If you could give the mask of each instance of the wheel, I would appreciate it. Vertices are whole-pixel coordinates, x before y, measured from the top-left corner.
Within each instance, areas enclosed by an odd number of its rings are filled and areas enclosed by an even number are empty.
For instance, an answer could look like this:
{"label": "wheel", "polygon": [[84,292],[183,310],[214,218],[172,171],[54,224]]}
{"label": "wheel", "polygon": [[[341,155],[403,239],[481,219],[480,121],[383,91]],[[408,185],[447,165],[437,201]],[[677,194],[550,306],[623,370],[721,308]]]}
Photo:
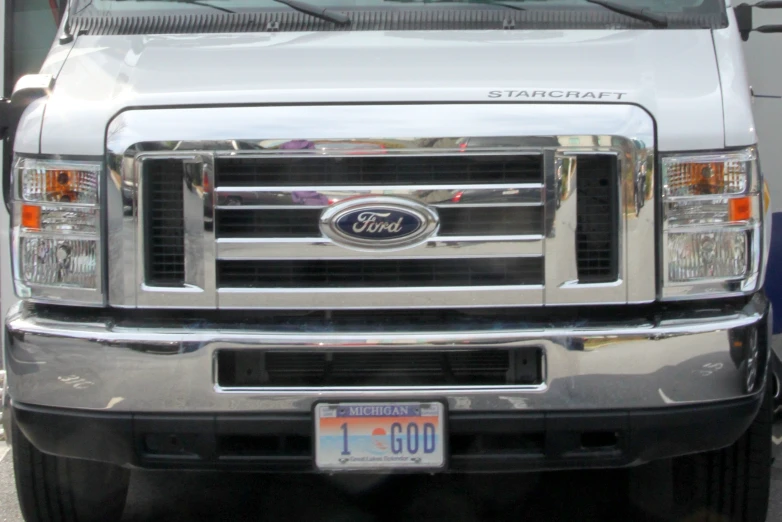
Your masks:
{"label": "wheel", "polygon": [[120,520],[124,509],[129,483],[130,471],[112,465],[90,461],[51,456],[38,451],[24,435],[14,422],[12,428],[12,451],[18,497],[22,513],[26,522],[111,522]]}
{"label": "wheel", "polygon": [[741,438],[732,445],[721,450],[684,456],[664,461],[654,462],[631,471],[630,486],[631,509],[638,511],[635,520],[704,522],[765,522],[767,514],[770,494],[772,458],[773,393],[769,377],[763,402],[756,418]]}
{"label": "wheel", "polygon": [[771,381],[774,399],[773,404],[775,416],[778,419],[782,419],[782,361],[776,353],[772,351],[772,381]]}

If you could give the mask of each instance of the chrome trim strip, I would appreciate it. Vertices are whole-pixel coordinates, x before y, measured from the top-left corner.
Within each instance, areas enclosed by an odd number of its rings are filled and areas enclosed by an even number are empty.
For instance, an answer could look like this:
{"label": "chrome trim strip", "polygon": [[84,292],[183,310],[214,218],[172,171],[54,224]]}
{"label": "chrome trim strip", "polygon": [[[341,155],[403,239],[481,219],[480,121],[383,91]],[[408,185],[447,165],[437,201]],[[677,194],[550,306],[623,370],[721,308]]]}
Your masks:
{"label": "chrome trim strip", "polygon": [[[627,302],[632,303],[650,302],[656,297],[658,276],[655,269],[657,256],[657,233],[655,219],[656,207],[655,168],[656,162],[654,133],[636,133],[633,141],[622,143],[621,151],[620,190],[620,225],[624,232],[620,237],[620,251],[625,257],[625,261],[620,267],[627,285]],[[631,190],[621,189],[632,186]]]}
{"label": "chrome trim strip", "polygon": [[[745,309],[736,312],[694,311],[693,318],[651,322],[639,317],[635,321],[560,323],[545,327],[528,327],[519,319],[509,322],[497,317],[494,329],[486,329],[486,324],[466,318],[461,332],[446,324],[440,331],[378,330],[360,332],[331,330],[302,333],[289,333],[244,325],[231,328],[119,326],[95,317],[78,322],[37,316],[35,311],[16,305],[7,318],[9,392],[15,401],[44,406],[125,411],[308,411],[314,401],[352,397],[387,400],[438,393],[448,400],[450,410],[509,411],[522,409],[545,410],[670,407],[693,402],[710,402],[747,396],[745,366],[731,348],[737,329],[759,325],[768,318],[768,302],[759,294]],[[448,350],[483,346],[494,348],[534,346],[544,350],[545,382],[539,386],[462,387],[260,388],[222,390],[215,385],[215,352],[221,349],[254,350],[266,348],[308,350]],[[80,378],[85,385],[76,389],[61,378],[72,375]]]}
{"label": "chrome trim strip", "polygon": [[572,294],[560,294],[556,289],[560,286],[578,282],[576,250],[577,193],[576,189],[577,169],[577,159],[565,155],[557,151],[547,156],[547,160],[554,163],[550,174],[547,170],[548,180],[555,180],[548,185],[553,187],[552,199],[547,200],[546,214],[550,228],[546,231],[545,254],[548,260],[546,270],[546,303],[563,303],[574,302]]}
{"label": "chrome trim strip", "polygon": [[[202,194],[203,190],[203,183],[204,159],[200,156],[184,162],[183,174],[184,182],[183,193],[184,251],[185,285],[201,289],[205,286],[204,263],[206,258],[204,251],[206,244],[204,237],[204,223]],[[214,260],[214,255],[209,257]]]}
{"label": "chrome trim strip", "polygon": [[[469,257],[530,257],[543,255],[543,245],[542,236],[520,236],[453,237],[443,238],[433,238],[421,245],[396,252],[381,252],[376,255],[383,259]],[[366,253],[359,254],[343,248],[326,238],[250,239],[239,238],[235,239],[220,238],[216,245],[217,259],[228,260],[273,259],[303,259],[316,257],[320,259],[368,259]]]}
{"label": "chrome trim strip", "polygon": [[218,288],[219,309],[303,309],[314,310],[375,308],[380,309],[433,308],[452,308],[458,305],[465,308],[517,306],[539,306],[543,301],[543,285],[521,286],[426,287],[362,288],[308,288],[286,289]]}
{"label": "chrome trim strip", "polygon": [[[312,209],[323,208],[327,208],[327,205],[309,205],[305,204],[281,205],[254,205],[232,204],[224,203],[214,207],[219,210],[299,210],[303,208]],[[538,207],[545,204],[541,202],[529,203],[463,203],[440,203],[428,205],[434,208],[504,208],[524,207]]]}
{"label": "chrome trim strip", "polygon": [[138,224],[137,215],[138,188],[134,155],[109,155],[107,159],[107,186],[106,206],[107,222],[106,241],[108,253],[108,302],[118,305],[135,307],[137,303],[136,272],[137,247],[136,242]]}
{"label": "chrome trim strip", "polygon": [[[455,187],[451,185],[418,185],[413,187],[397,186],[332,186],[326,187],[312,186],[290,187],[219,187],[215,190],[218,207],[232,210],[266,208],[325,208],[330,205],[306,200],[296,201],[296,194],[304,192],[313,194],[309,197],[338,202],[346,197],[363,196],[387,196],[408,198],[427,205],[436,207],[515,206],[541,206],[543,202],[543,186],[539,184],[498,184],[494,185],[467,185]],[[471,198],[479,198],[481,204],[469,204]]]}
{"label": "chrome trim strip", "polygon": [[[540,155],[539,145],[525,144],[520,142],[512,144],[505,143],[470,145],[468,141],[476,137],[454,138],[433,138],[418,134],[416,138],[397,138],[341,139],[327,138],[311,140],[315,149],[288,149],[260,148],[265,140],[231,140],[236,146],[230,149],[221,147],[221,141],[216,140],[202,141],[175,146],[172,150],[196,150],[198,143],[210,145],[208,150],[213,151],[216,158],[234,158],[239,156],[243,159],[252,159],[279,156],[287,158],[308,158],[322,156],[333,158],[347,158],[359,155],[390,156],[417,156],[421,155],[442,157],[515,155],[534,156]],[[451,148],[442,148],[442,139],[450,140]],[[286,142],[291,140],[268,140],[268,141]],[[517,150],[526,146],[528,150]],[[377,146],[367,148],[371,143]],[[447,136],[440,132],[437,136]],[[389,148],[382,148],[386,143]],[[511,140],[519,138],[512,136]]]}
{"label": "chrome trim strip", "polygon": [[[653,302],[656,296],[656,273],[647,263],[655,257],[655,241],[653,169],[643,167],[654,154],[654,122],[646,111],[631,105],[509,104],[500,105],[462,104],[327,106],[297,106],[136,110],[123,112],[110,123],[107,137],[108,163],[123,165],[123,175],[146,156],[171,157],[252,157],[265,156],[308,157],[318,153],[336,157],[354,154],[451,155],[523,154],[544,155],[544,185],[535,183],[492,185],[388,187],[355,186],[321,187],[323,192],[342,198],[356,194],[415,195],[420,202],[431,205],[505,204],[511,195],[514,203],[546,206],[546,250],[559,246],[572,252],[576,223],[559,217],[551,185],[555,180],[553,157],[592,153],[617,155],[620,161],[619,280],[605,284],[580,284],[572,278],[574,260],[552,255],[546,257],[546,292],[537,287],[454,287],[409,291],[406,300],[401,292],[409,289],[369,289],[335,292],[331,296],[306,289],[294,293],[263,289],[225,290],[203,299],[203,306],[188,298],[188,289],[145,289],[137,257],[135,270],[125,271],[123,280],[113,274],[130,262],[116,253],[143,252],[143,238],[127,239],[141,228],[139,206],[133,210],[135,219],[114,220],[110,230],[110,305],[115,306],[173,307],[216,306],[232,308],[357,308],[365,306],[396,308],[430,306],[459,307]],[[295,206],[290,192],[313,187],[220,187],[210,203],[224,206],[226,194],[263,196],[282,195],[283,201],[255,202],[232,208],[282,207]],[[477,190],[483,196],[498,188],[520,191],[512,195],[499,193],[497,200],[471,202],[465,197],[457,203],[444,199],[455,190]],[[262,140],[268,136],[313,137],[314,150],[275,150],[279,143]],[[423,195],[424,190],[446,189],[446,195]],[[363,136],[412,136],[420,138],[356,138]],[[220,245],[215,250],[246,249],[246,245],[231,247]],[[558,221],[558,236],[551,237],[553,224]],[[388,145],[381,153],[380,143]]]}

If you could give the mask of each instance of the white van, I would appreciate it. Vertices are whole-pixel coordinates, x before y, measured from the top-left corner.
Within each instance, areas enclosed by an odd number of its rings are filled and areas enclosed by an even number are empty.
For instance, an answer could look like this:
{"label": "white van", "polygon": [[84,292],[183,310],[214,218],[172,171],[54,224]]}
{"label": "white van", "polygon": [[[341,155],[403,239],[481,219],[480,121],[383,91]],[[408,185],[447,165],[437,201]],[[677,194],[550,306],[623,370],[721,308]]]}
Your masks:
{"label": "white van", "polygon": [[772,307],[763,287],[770,247],[770,172],[760,148],[741,42],[758,10],[714,0],[588,0],[436,2],[304,0],[71,0],[41,71],[18,80],[8,109],[13,138],[3,181],[5,206],[0,238],[10,253],[2,258],[6,385],[4,421],[11,439],[22,510],[28,520],[118,521],[124,505],[130,468],[334,473],[461,473],[623,467],[662,462],[675,485],[664,516],[676,521],[705,511],[732,521],[764,521],[769,497],[773,395]]}

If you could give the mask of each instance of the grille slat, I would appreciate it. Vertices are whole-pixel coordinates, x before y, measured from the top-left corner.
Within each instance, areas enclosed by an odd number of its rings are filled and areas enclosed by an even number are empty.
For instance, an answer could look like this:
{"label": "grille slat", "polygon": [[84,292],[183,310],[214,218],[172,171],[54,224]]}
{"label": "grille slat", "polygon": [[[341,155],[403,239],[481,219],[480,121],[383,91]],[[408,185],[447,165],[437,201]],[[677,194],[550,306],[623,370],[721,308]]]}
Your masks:
{"label": "grille slat", "polygon": [[579,282],[584,283],[614,282],[618,276],[618,227],[617,162],[615,157],[606,155],[581,155],[577,161],[577,189],[578,193],[577,208],[576,252]]}
{"label": "grille slat", "polygon": [[442,259],[360,260],[325,260],[287,261],[283,263],[278,261],[218,261],[218,286],[237,288],[319,288],[394,287],[417,286],[429,287],[448,286],[493,286],[543,284],[543,258]]}
{"label": "grille slat", "polygon": [[[301,208],[303,209],[254,209],[250,210],[228,209],[218,209],[217,214],[217,238],[317,238],[322,236],[318,224],[322,209]],[[439,236],[471,236],[540,234],[542,227],[543,207],[451,207],[438,209],[441,221]]]}
{"label": "grille slat", "polygon": [[282,158],[278,157],[232,158],[220,158],[216,159],[217,185],[224,187],[316,186],[373,185],[482,184],[518,183],[540,183],[543,177],[541,155],[509,155],[470,156],[466,155],[418,156],[370,156]]}
{"label": "grille slat", "polygon": [[144,176],[146,219],[146,238],[147,246],[145,271],[147,284],[153,286],[165,286],[176,287],[184,285],[185,275],[184,221],[183,208],[183,170],[181,161],[173,159],[152,159],[145,162]]}
{"label": "grille slat", "polygon": [[220,350],[217,355],[218,383],[224,387],[338,386],[467,385],[524,385],[539,384],[542,378],[540,349],[536,347],[509,350],[478,348],[462,351],[390,351],[356,352],[352,351],[312,352],[244,350]]}

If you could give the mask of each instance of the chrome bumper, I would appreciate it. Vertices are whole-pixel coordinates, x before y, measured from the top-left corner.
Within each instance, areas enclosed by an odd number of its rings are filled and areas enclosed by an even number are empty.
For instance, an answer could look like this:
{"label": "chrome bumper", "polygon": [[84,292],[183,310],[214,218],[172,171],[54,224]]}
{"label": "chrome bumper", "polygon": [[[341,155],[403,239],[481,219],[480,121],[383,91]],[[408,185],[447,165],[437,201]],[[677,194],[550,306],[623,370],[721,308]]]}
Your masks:
{"label": "chrome bumper", "polygon": [[[18,305],[7,317],[7,363],[9,391],[13,402],[41,406],[127,412],[309,412],[317,400],[446,398],[451,411],[586,410],[650,408],[720,401],[750,396],[762,385],[762,378],[751,392],[746,385],[754,361],[757,375],[763,376],[769,353],[769,304],[760,293],[741,309],[691,309],[655,314],[656,320],[643,319],[616,321],[564,321],[544,326],[527,321],[507,319],[476,321],[476,329],[465,330],[464,322],[434,331],[390,330],[369,327],[362,333],[327,328],[316,332],[304,328],[269,330],[241,323],[230,329],[206,326],[173,328],[118,322],[97,316],[74,321],[68,316],[48,316]],[[466,345],[519,346],[540,346],[544,354],[544,384],[529,386],[310,388],[242,389],[220,390],[215,379],[215,354],[218,349],[299,348],[311,349],[400,348],[457,349]],[[757,335],[757,357],[743,347],[735,340],[752,338]]]}

